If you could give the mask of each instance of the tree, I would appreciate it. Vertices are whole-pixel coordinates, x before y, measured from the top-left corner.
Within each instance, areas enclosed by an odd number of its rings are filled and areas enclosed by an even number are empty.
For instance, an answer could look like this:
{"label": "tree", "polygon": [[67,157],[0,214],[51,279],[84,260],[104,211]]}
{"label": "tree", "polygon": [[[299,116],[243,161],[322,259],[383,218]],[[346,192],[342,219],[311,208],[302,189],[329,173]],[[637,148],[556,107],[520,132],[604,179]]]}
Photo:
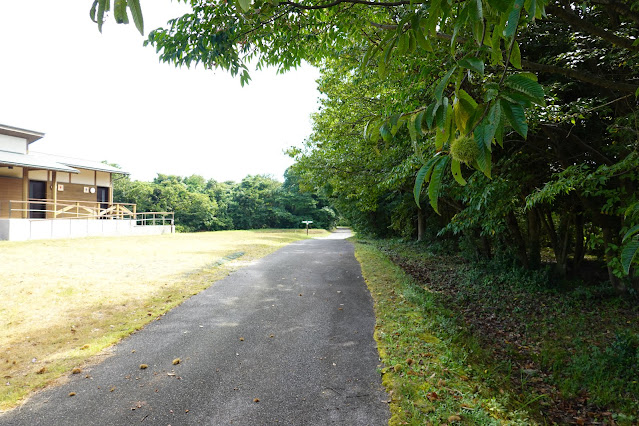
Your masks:
{"label": "tree", "polygon": [[[512,169],[525,165],[530,156],[505,145],[515,141],[533,149],[545,146],[554,150],[554,158],[546,159],[547,169],[536,177],[552,175],[558,192],[568,175],[587,177],[583,186],[573,194],[579,203],[564,200],[565,205],[580,207],[569,216],[558,214],[558,204],[547,210],[549,197],[532,197],[520,213],[521,201],[512,205],[507,227],[514,240],[521,225],[517,217],[530,209],[528,234],[535,234],[535,227],[546,227],[560,263],[570,251],[564,248],[571,238],[582,241],[583,217],[591,214],[603,233],[611,276],[615,276],[613,261],[619,258],[622,231],[635,229],[635,216],[621,214],[637,200],[611,191],[619,177],[605,173],[616,164],[636,165],[636,158],[629,155],[637,149],[636,110],[638,45],[639,3],[610,0],[557,1],[537,0],[392,1],[354,0],[282,2],[240,0],[236,3],[191,0],[193,12],[172,20],[167,28],[150,32],[148,43],[156,47],[163,61],[189,66],[200,63],[207,67],[219,67],[239,76],[242,85],[250,79],[246,63],[255,61],[258,67],[275,64],[282,72],[300,64],[303,59],[317,65],[349,53],[358,57],[363,69],[375,69],[381,81],[398,77],[413,79],[421,84],[422,92],[409,88],[395,98],[379,93],[385,104],[366,125],[366,138],[375,143],[394,144],[403,127],[414,144],[428,143],[433,156],[426,157],[415,181],[414,196],[419,203],[425,182],[430,205],[439,212],[443,186],[451,177],[464,186],[464,169],[478,170],[490,179],[500,161]],[[637,252],[633,232],[624,242],[625,271]],[[599,148],[583,138],[593,130],[606,136]],[[626,196],[636,186],[632,172],[624,173]],[[612,155],[605,149],[621,142],[623,147]],[[412,65],[397,76],[398,62]],[[598,188],[596,178],[603,173],[606,185]],[[576,242],[573,255],[584,255]],[[529,255],[519,243],[522,260]],[[604,217],[613,211],[614,221]],[[577,125],[582,134],[569,127]],[[582,91],[584,98],[574,98]]]}

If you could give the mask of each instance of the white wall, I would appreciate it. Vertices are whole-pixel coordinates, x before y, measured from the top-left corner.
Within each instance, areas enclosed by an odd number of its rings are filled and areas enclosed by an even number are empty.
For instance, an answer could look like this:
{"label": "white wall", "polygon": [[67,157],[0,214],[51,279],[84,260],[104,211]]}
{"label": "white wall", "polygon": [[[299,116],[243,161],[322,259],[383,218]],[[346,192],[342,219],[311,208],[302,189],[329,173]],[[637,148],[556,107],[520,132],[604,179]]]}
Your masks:
{"label": "white wall", "polygon": [[26,219],[0,219],[0,240],[20,241],[59,238],[74,238],[94,236],[117,236],[140,235],[157,235],[174,233],[172,225],[137,226],[134,220],[111,220],[77,219],[36,220]]}
{"label": "white wall", "polygon": [[14,152],[23,154],[27,154],[27,140],[24,138],[22,138],[0,134],[0,150]]}

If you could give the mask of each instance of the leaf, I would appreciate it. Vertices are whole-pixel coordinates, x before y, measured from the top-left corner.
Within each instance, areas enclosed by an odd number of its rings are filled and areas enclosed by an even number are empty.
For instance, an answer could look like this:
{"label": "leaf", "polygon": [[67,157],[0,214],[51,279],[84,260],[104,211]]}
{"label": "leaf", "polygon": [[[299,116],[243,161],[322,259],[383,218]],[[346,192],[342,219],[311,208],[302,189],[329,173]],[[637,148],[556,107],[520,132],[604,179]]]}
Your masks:
{"label": "leaf", "polygon": [[480,171],[485,174],[489,178],[491,178],[491,173],[492,157],[491,152],[483,139],[481,132],[478,126],[475,130],[474,134],[474,138],[476,142],[479,149],[479,154],[476,160],[477,165]]}
{"label": "leaf", "polygon": [[412,142],[415,143],[417,140],[417,131],[415,125],[417,114],[413,114],[410,118],[407,125],[409,132],[410,137]]}
{"label": "leaf", "polygon": [[443,93],[447,85],[449,80],[453,73],[457,68],[457,66],[455,66],[449,70],[440,81],[436,87],[434,92],[435,96],[435,97],[439,103],[442,103]]}
{"label": "leaf", "polygon": [[624,243],[628,240],[635,234],[639,233],[639,224],[637,224],[629,229],[624,236],[622,242],[624,242]]}
{"label": "leaf", "polygon": [[127,1],[125,0],[114,0],[114,18],[118,24],[128,24],[128,16],[126,11]]}
{"label": "leaf", "polygon": [[429,52],[433,52],[433,48],[429,40],[425,37],[421,28],[418,24],[417,26],[414,26],[413,31],[414,32],[416,41],[418,46],[425,50]]}
{"label": "leaf", "polygon": [[462,164],[458,161],[459,160],[451,159],[451,172],[454,178],[459,184],[463,186],[467,183],[463,177],[461,172],[461,168],[460,164]]}
{"label": "leaf", "polygon": [[455,103],[455,123],[462,133],[466,133],[473,123],[471,119],[476,111],[477,103],[467,92],[462,89],[458,90],[458,97]]}
{"label": "leaf", "polygon": [[630,269],[632,263],[639,253],[639,238],[633,238],[630,242],[626,244],[621,253],[621,261],[623,269],[626,275],[629,275]]}
{"label": "leaf", "polygon": [[512,103],[502,99],[500,103],[501,108],[514,130],[518,133],[525,138],[527,137],[528,124],[527,126],[524,110],[522,106],[518,104]]}
{"label": "leaf", "polygon": [[96,15],[98,3],[98,0],[94,0],[94,1],[90,10],[90,16],[91,20],[95,23],[97,23]]}
{"label": "leaf", "polygon": [[467,57],[458,62],[459,66],[463,67],[467,69],[471,69],[483,76],[484,74],[484,62],[480,58],[474,57]]}
{"label": "leaf", "polygon": [[449,156],[443,156],[438,159],[438,161],[433,165],[433,169],[428,189],[428,194],[430,203],[433,208],[437,214],[439,214],[438,207],[438,200],[441,190],[441,183],[443,175],[447,165],[450,158]]}
{"label": "leaf", "polygon": [[450,140],[452,132],[453,110],[452,106],[450,104],[446,109],[445,121],[443,129],[437,128],[435,132],[435,146],[437,151],[441,151],[444,144]]}
{"label": "leaf", "polygon": [[519,46],[519,44],[515,41],[513,45],[513,49],[512,49],[510,58],[510,63],[517,69],[522,69],[521,60],[521,54]]}
{"label": "leaf", "polygon": [[239,5],[242,9],[245,12],[249,10],[251,4],[251,0],[237,0]]}
{"label": "leaf", "polygon": [[392,139],[392,134],[390,130],[387,122],[385,122],[379,127],[379,132],[382,138],[385,142],[390,142]]}
{"label": "leaf", "polygon": [[512,74],[504,82],[505,86],[506,86],[529,97],[531,101],[540,105],[545,105],[545,94],[543,88],[540,84],[524,75],[520,74]]}
{"label": "leaf", "polygon": [[524,0],[515,0],[513,4],[512,9],[508,17],[508,22],[503,32],[504,37],[509,38],[513,37],[517,30],[519,22],[521,10],[524,4]]}
{"label": "leaf", "polygon": [[420,204],[419,199],[421,194],[421,190],[424,182],[429,182],[432,171],[433,166],[440,157],[440,153],[438,153],[426,162],[420,169],[417,174],[414,187],[414,195],[415,201],[418,207]]}
{"label": "leaf", "polygon": [[128,0],[128,6],[131,11],[131,15],[135,25],[139,32],[144,36],[144,28],[143,17],[140,5],[139,0]]}
{"label": "leaf", "polygon": [[102,28],[104,21],[104,13],[110,9],[110,0],[97,0],[99,1],[98,5],[97,16],[98,29],[101,33],[102,32]]}

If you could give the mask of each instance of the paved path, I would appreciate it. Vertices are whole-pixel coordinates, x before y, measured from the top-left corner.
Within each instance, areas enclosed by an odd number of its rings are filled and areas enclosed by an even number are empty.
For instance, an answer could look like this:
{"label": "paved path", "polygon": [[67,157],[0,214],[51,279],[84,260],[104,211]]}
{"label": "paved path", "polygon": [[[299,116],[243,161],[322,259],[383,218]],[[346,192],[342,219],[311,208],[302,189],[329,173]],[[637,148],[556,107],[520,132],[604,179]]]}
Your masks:
{"label": "paved path", "polygon": [[[113,355],[100,364],[72,377],[67,384],[36,394],[22,407],[0,416],[0,425],[187,425],[194,424],[217,425],[328,425],[387,425],[389,412],[377,369],[378,355],[373,337],[374,319],[372,300],[361,276],[361,269],[353,254],[353,244],[344,240],[345,230],[331,238],[301,241],[289,245],[220,281],[116,346]],[[177,366],[171,363],[178,356],[181,361]],[[141,371],[140,364],[147,364],[148,368]]]}

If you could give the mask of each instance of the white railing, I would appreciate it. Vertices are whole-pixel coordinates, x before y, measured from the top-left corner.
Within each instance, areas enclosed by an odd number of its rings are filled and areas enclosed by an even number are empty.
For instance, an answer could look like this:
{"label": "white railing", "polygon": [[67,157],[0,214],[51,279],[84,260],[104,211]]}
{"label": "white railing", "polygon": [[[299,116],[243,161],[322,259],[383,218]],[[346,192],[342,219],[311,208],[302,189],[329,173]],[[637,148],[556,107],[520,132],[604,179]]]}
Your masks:
{"label": "white railing", "polygon": [[71,219],[87,219],[120,220],[127,219],[136,221],[136,225],[174,225],[174,212],[147,212],[137,213],[136,204],[130,203],[106,203],[83,201],[37,199],[30,199],[26,201],[12,200],[4,202],[8,207],[6,216],[2,205],[0,203],[0,218],[27,218],[32,220]]}

